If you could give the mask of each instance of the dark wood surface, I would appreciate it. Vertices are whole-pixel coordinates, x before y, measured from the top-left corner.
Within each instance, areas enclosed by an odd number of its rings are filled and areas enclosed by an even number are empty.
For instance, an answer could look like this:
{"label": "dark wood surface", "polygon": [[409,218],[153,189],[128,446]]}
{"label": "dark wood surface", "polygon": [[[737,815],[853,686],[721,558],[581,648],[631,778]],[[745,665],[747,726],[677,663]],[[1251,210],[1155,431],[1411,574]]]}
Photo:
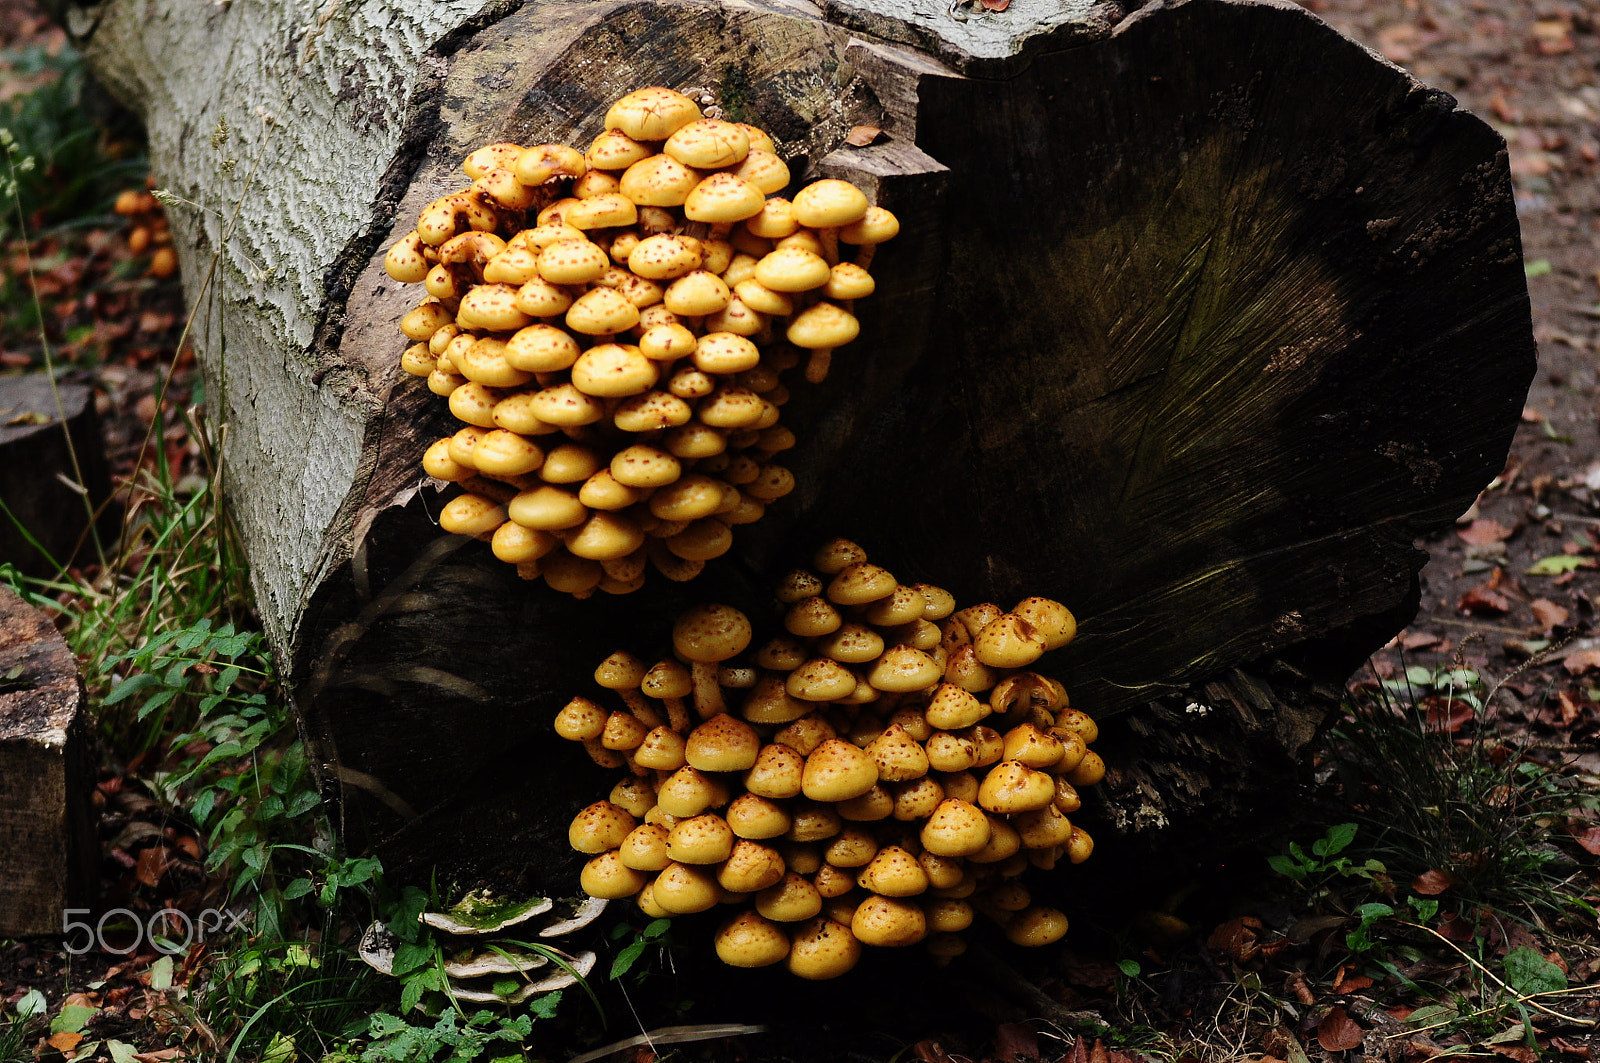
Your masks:
{"label": "dark wood surface", "polygon": [[[478,543],[437,542],[437,496],[420,486],[419,453],[450,426],[440,402],[398,376],[395,318],[417,299],[370,264],[355,282],[335,363],[386,405],[368,437],[369,477],[347,506],[348,548],[307,600],[291,669],[325,777],[342,782],[348,826],[379,842],[388,867],[516,876],[532,887],[571,888],[565,820],[610,783],[549,731],[550,717],[612,648],[661,653],[672,614],[693,596],[727,601],[766,618],[761,587],[827,536],[851,536],[902,578],[944,584],[964,602],[1051,594],[1079,613],[1081,638],[1049,663],[1080,705],[1108,721],[1108,747],[1118,750],[1102,823],[1165,844],[1203,844],[1280,805],[1345,673],[1407,620],[1423,555],[1413,542],[1456,517],[1500,468],[1535,361],[1504,143],[1484,124],[1294,7],[1200,1],[1146,7],[1105,40],[1036,56],[998,77],[963,77],[893,45],[859,41],[801,14],[677,4],[531,5],[477,34],[453,58],[395,233],[429,200],[456,185],[459,157],[492,139],[588,141],[609,99],[638,84],[698,85],[784,140],[796,170],[858,179],[904,219],[903,233],[876,257],[879,293],[859,306],[864,331],[820,389],[797,384],[783,418],[802,439],[786,458],[800,486],[691,587],[655,583],[636,596],[578,602],[519,581]],[[890,140],[865,150],[839,147],[844,130],[862,120],[884,127]]]}
{"label": "dark wood surface", "polygon": [[[82,495],[71,486],[79,483],[80,469],[92,504],[100,507],[110,493],[107,465],[91,388],[83,384],[61,383],[55,389],[45,374],[0,376],[0,499],[7,512],[0,512],[0,562],[9,562],[31,575],[53,576],[61,566],[93,557],[95,548],[86,531],[91,520]],[[114,529],[115,521],[100,520],[102,530]],[[68,431],[60,426],[63,413]]]}
{"label": "dark wood surface", "polygon": [[0,938],[61,933],[64,908],[89,904],[98,857],[89,803],[90,778],[85,774],[83,692],[74,656],[49,620],[12,591],[0,586],[0,867]]}

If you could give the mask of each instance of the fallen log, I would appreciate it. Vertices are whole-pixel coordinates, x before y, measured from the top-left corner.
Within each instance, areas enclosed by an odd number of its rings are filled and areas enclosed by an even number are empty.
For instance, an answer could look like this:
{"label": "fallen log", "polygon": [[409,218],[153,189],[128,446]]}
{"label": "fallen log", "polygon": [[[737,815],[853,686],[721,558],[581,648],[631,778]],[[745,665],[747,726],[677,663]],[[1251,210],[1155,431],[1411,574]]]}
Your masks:
{"label": "fallen log", "polygon": [[[565,823],[596,789],[592,767],[553,740],[549,718],[619,643],[662,643],[671,617],[690,599],[717,598],[762,615],[766,583],[833,534],[854,538],[903,578],[940,583],[966,602],[1048,594],[1079,613],[1081,637],[1051,664],[1078,704],[1106,722],[1109,777],[1101,816],[1147,851],[1202,851],[1276,818],[1351,667],[1410,619],[1424,553],[1412,544],[1456,517],[1500,469],[1535,363],[1505,145],[1485,124],[1291,4],[1194,0],[1141,7],[1017,0],[1002,14],[933,2],[895,13],[868,0],[809,5],[664,2],[492,4],[470,10],[404,0],[350,10],[332,2],[308,25],[283,10],[224,5],[196,20],[169,2],[110,1],[66,12],[100,76],[146,117],[159,182],[204,209],[173,217],[216,419],[226,422],[231,503],[250,552],[259,606],[354,845],[376,845],[391,871],[503,877],[559,892],[573,880]],[[821,387],[797,388],[783,415],[801,440],[785,459],[800,485],[694,582],[578,601],[521,581],[477,542],[438,533],[439,494],[417,466],[425,446],[454,428],[440,402],[399,372],[396,322],[418,296],[384,276],[381,255],[430,201],[461,186],[461,157],[489,141],[588,143],[613,98],[643,84],[672,84],[773,133],[796,175],[847,177],[901,217],[902,233],[877,256],[878,294],[860,306],[862,336]],[[863,148],[843,141],[863,124],[886,134]]]}

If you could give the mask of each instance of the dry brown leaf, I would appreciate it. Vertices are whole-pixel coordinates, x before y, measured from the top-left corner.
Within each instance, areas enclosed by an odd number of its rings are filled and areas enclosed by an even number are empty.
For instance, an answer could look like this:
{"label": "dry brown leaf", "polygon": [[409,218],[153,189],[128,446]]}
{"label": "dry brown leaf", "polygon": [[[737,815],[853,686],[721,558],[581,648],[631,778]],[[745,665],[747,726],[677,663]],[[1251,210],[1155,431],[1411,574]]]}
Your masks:
{"label": "dry brown leaf", "polygon": [[46,1041],[49,1046],[63,1053],[72,1052],[84,1039],[84,1035],[77,1032],[61,1031],[51,1035]]}
{"label": "dry brown leaf", "polygon": [[1361,975],[1354,975],[1340,978],[1334,987],[1334,992],[1343,995],[1359,992],[1376,984],[1372,978]]}
{"label": "dry brown leaf", "polygon": [[950,1058],[939,1042],[930,1039],[918,1042],[913,1047],[913,1055],[922,1063],[950,1063]]}
{"label": "dry brown leaf", "polygon": [[1104,1045],[1102,1040],[1097,1038],[1092,1047],[1089,1054],[1089,1063],[1110,1063],[1107,1050]]}
{"label": "dry brown leaf", "polygon": [[1552,1037],[1550,1044],[1551,1048],[1564,1055],[1568,1055],[1583,1059],[1592,1059],[1592,1052],[1588,1047],[1574,1044],[1560,1037]]}
{"label": "dry brown leaf", "polygon": [[1570,616],[1569,610],[1547,599],[1537,598],[1529,605],[1536,621],[1544,631],[1549,631],[1555,627],[1566,623]]}
{"label": "dry brown leaf", "polygon": [[879,139],[883,134],[882,128],[871,125],[857,125],[852,128],[845,139],[845,143],[851,146],[862,147],[870,145]]}
{"label": "dry brown leaf", "polygon": [[1344,1051],[1353,1048],[1362,1043],[1364,1035],[1362,1028],[1352,1020],[1341,1006],[1334,1006],[1319,1023],[1317,1029],[1318,1043],[1328,1052]]}
{"label": "dry brown leaf", "polygon": [[1570,675],[1578,675],[1596,667],[1600,667],[1600,650],[1586,650],[1568,654],[1563,661],[1563,667]]}
{"label": "dry brown leaf", "polygon": [[171,857],[170,852],[165,845],[157,845],[141,850],[138,856],[135,873],[136,878],[146,886],[155,887],[166,872],[175,862]]}
{"label": "dry brown leaf", "polygon": [[1518,1063],[1536,1063],[1539,1057],[1538,1053],[1533,1049],[1525,1045],[1512,1045],[1497,1044],[1487,1046],[1494,1052],[1514,1060]]}
{"label": "dry brown leaf", "polygon": [[1468,526],[1457,531],[1457,536],[1469,545],[1484,546],[1503,541],[1510,537],[1513,530],[1491,520],[1480,519],[1472,521]]}
{"label": "dry brown leaf", "polygon": [[1414,879],[1411,885],[1414,891],[1424,896],[1437,896],[1445,892],[1455,884],[1453,877],[1447,872],[1439,869],[1431,869],[1421,874]]}
{"label": "dry brown leaf", "polygon": [[1576,836],[1577,843],[1584,849],[1594,855],[1600,855],[1600,826],[1589,828],[1581,834]]}
{"label": "dry brown leaf", "polygon": [[1218,926],[1207,939],[1207,947],[1228,956],[1236,962],[1242,962],[1254,953],[1258,936],[1257,932],[1262,925],[1259,919],[1247,916],[1233,919]]}
{"label": "dry brown leaf", "polygon": [[1039,1059],[1040,1055],[1037,1033],[1030,1027],[1020,1023],[1003,1023],[996,1028],[994,1058],[1004,1063],[1020,1058],[1029,1059]]}
{"label": "dry brown leaf", "polygon": [[1501,593],[1489,583],[1467,591],[1459,601],[1457,607],[1461,612],[1469,614],[1502,614],[1510,610],[1511,603],[1507,596]]}

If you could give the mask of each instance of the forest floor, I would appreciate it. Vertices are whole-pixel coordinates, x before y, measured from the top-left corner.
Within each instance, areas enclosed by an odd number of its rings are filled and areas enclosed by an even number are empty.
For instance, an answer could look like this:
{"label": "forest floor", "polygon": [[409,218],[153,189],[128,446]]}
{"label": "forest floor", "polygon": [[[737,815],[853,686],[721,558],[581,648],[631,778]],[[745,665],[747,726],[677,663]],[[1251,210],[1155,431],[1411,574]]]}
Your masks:
{"label": "forest floor", "polygon": [[[1162,884],[1167,895],[1140,910],[1085,921],[1068,949],[1022,966],[1037,995],[1021,1000],[970,979],[967,1018],[919,1030],[907,1016],[850,1057],[933,1062],[1041,1058],[1103,1063],[1137,1060],[1419,1060],[1448,1057],[1593,1059],[1600,1048],[1600,797],[1600,629],[1593,624],[1600,587],[1600,10],[1586,0],[1305,0],[1303,5],[1489,121],[1508,141],[1541,364],[1506,468],[1453,530],[1429,542],[1420,615],[1352,681],[1356,705],[1410,699],[1441,754],[1417,751],[1401,728],[1362,730],[1358,712],[1329,749],[1318,815],[1327,832],[1207,879]],[[41,326],[59,366],[95,387],[116,483],[165,463],[170,478],[201,477],[200,449],[181,422],[191,395],[193,355],[180,347],[184,308],[179,280],[160,264],[157,213],[134,219],[108,212],[114,191],[144,188],[135,131],[114,122],[94,150],[129,163],[90,188],[23,179],[24,192],[51,200],[30,216],[30,240],[0,224],[0,371],[42,368]],[[175,969],[154,955],[65,957],[56,941],[0,943],[0,1061],[214,1058],[202,1011],[182,1001],[182,988],[206,963],[203,949]],[[98,787],[108,897],[196,909],[221,903],[218,883],[205,880],[195,831],[164,817],[147,784],[155,762],[107,762]],[[66,41],[29,0],[0,0],[0,122],[74,71],[59,60]],[[1406,853],[1377,845],[1384,821],[1450,819],[1450,805],[1475,802],[1498,846],[1493,853],[1447,831]],[[45,991],[55,1023],[10,1046],[5,1016],[32,988]],[[1358,768],[1384,762],[1418,787],[1409,810],[1376,797]],[[88,128],[59,105],[31,127],[67,141]],[[763,1056],[762,1046],[682,1049],[687,1055]],[[147,248],[129,246],[139,225],[157,237]],[[641,1048],[617,1057],[651,1063]]]}

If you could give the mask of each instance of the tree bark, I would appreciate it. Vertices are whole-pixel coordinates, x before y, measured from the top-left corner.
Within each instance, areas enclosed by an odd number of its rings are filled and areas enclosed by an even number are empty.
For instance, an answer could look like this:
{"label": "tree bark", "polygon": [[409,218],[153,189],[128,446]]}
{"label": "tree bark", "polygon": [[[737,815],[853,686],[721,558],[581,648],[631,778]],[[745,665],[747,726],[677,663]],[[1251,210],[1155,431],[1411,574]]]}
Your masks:
{"label": "tree bark", "polygon": [[[901,577],[947,585],[963,603],[1050,594],[1079,613],[1081,637],[1052,664],[1077,703],[1106,720],[1115,759],[1103,816],[1162,847],[1232,835],[1298,774],[1344,674],[1409,618],[1423,555],[1412,543],[1456,517],[1501,466],[1535,362],[1504,143],[1483,123],[1293,5],[1259,0],[1176,0],[1125,13],[1117,4],[1016,0],[1000,15],[928,0],[913,3],[512,2],[483,5],[392,0],[355,7],[331,0],[308,22],[284,6],[219,3],[201,19],[173,0],[107,0],[72,14],[98,73],[147,118],[159,182],[197,206],[173,217],[226,461],[263,615],[328,779],[343,786],[346,812],[397,869],[440,862],[463,874],[523,873],[531,886],[570,884],[564,824],[597,790],[592,772],[549,734],[549,718],[619,643],[647,653],[691,594],[765,614],[764,587],[825,536],[850,536]],[[694,583],[578,602],[520,582],[479,544],[438,534],[419,456],[452,427],[442,404],[399,372],[397,320],[420,296],[383,275],[381,253],[427,202],[461,186],[460,158],[488,141],[588,143],[612,98],[645,83],[691,87],[777,138],[796,174],[847,177],[902,217],[902,235],[876,258],[879,292],[859,306],[864,333],[821,388],[798,387],[783,417],[801,439],[785,459],[800,485]],[[842,145],[853,124],[879,125],[888,139],[863,149]]]}

